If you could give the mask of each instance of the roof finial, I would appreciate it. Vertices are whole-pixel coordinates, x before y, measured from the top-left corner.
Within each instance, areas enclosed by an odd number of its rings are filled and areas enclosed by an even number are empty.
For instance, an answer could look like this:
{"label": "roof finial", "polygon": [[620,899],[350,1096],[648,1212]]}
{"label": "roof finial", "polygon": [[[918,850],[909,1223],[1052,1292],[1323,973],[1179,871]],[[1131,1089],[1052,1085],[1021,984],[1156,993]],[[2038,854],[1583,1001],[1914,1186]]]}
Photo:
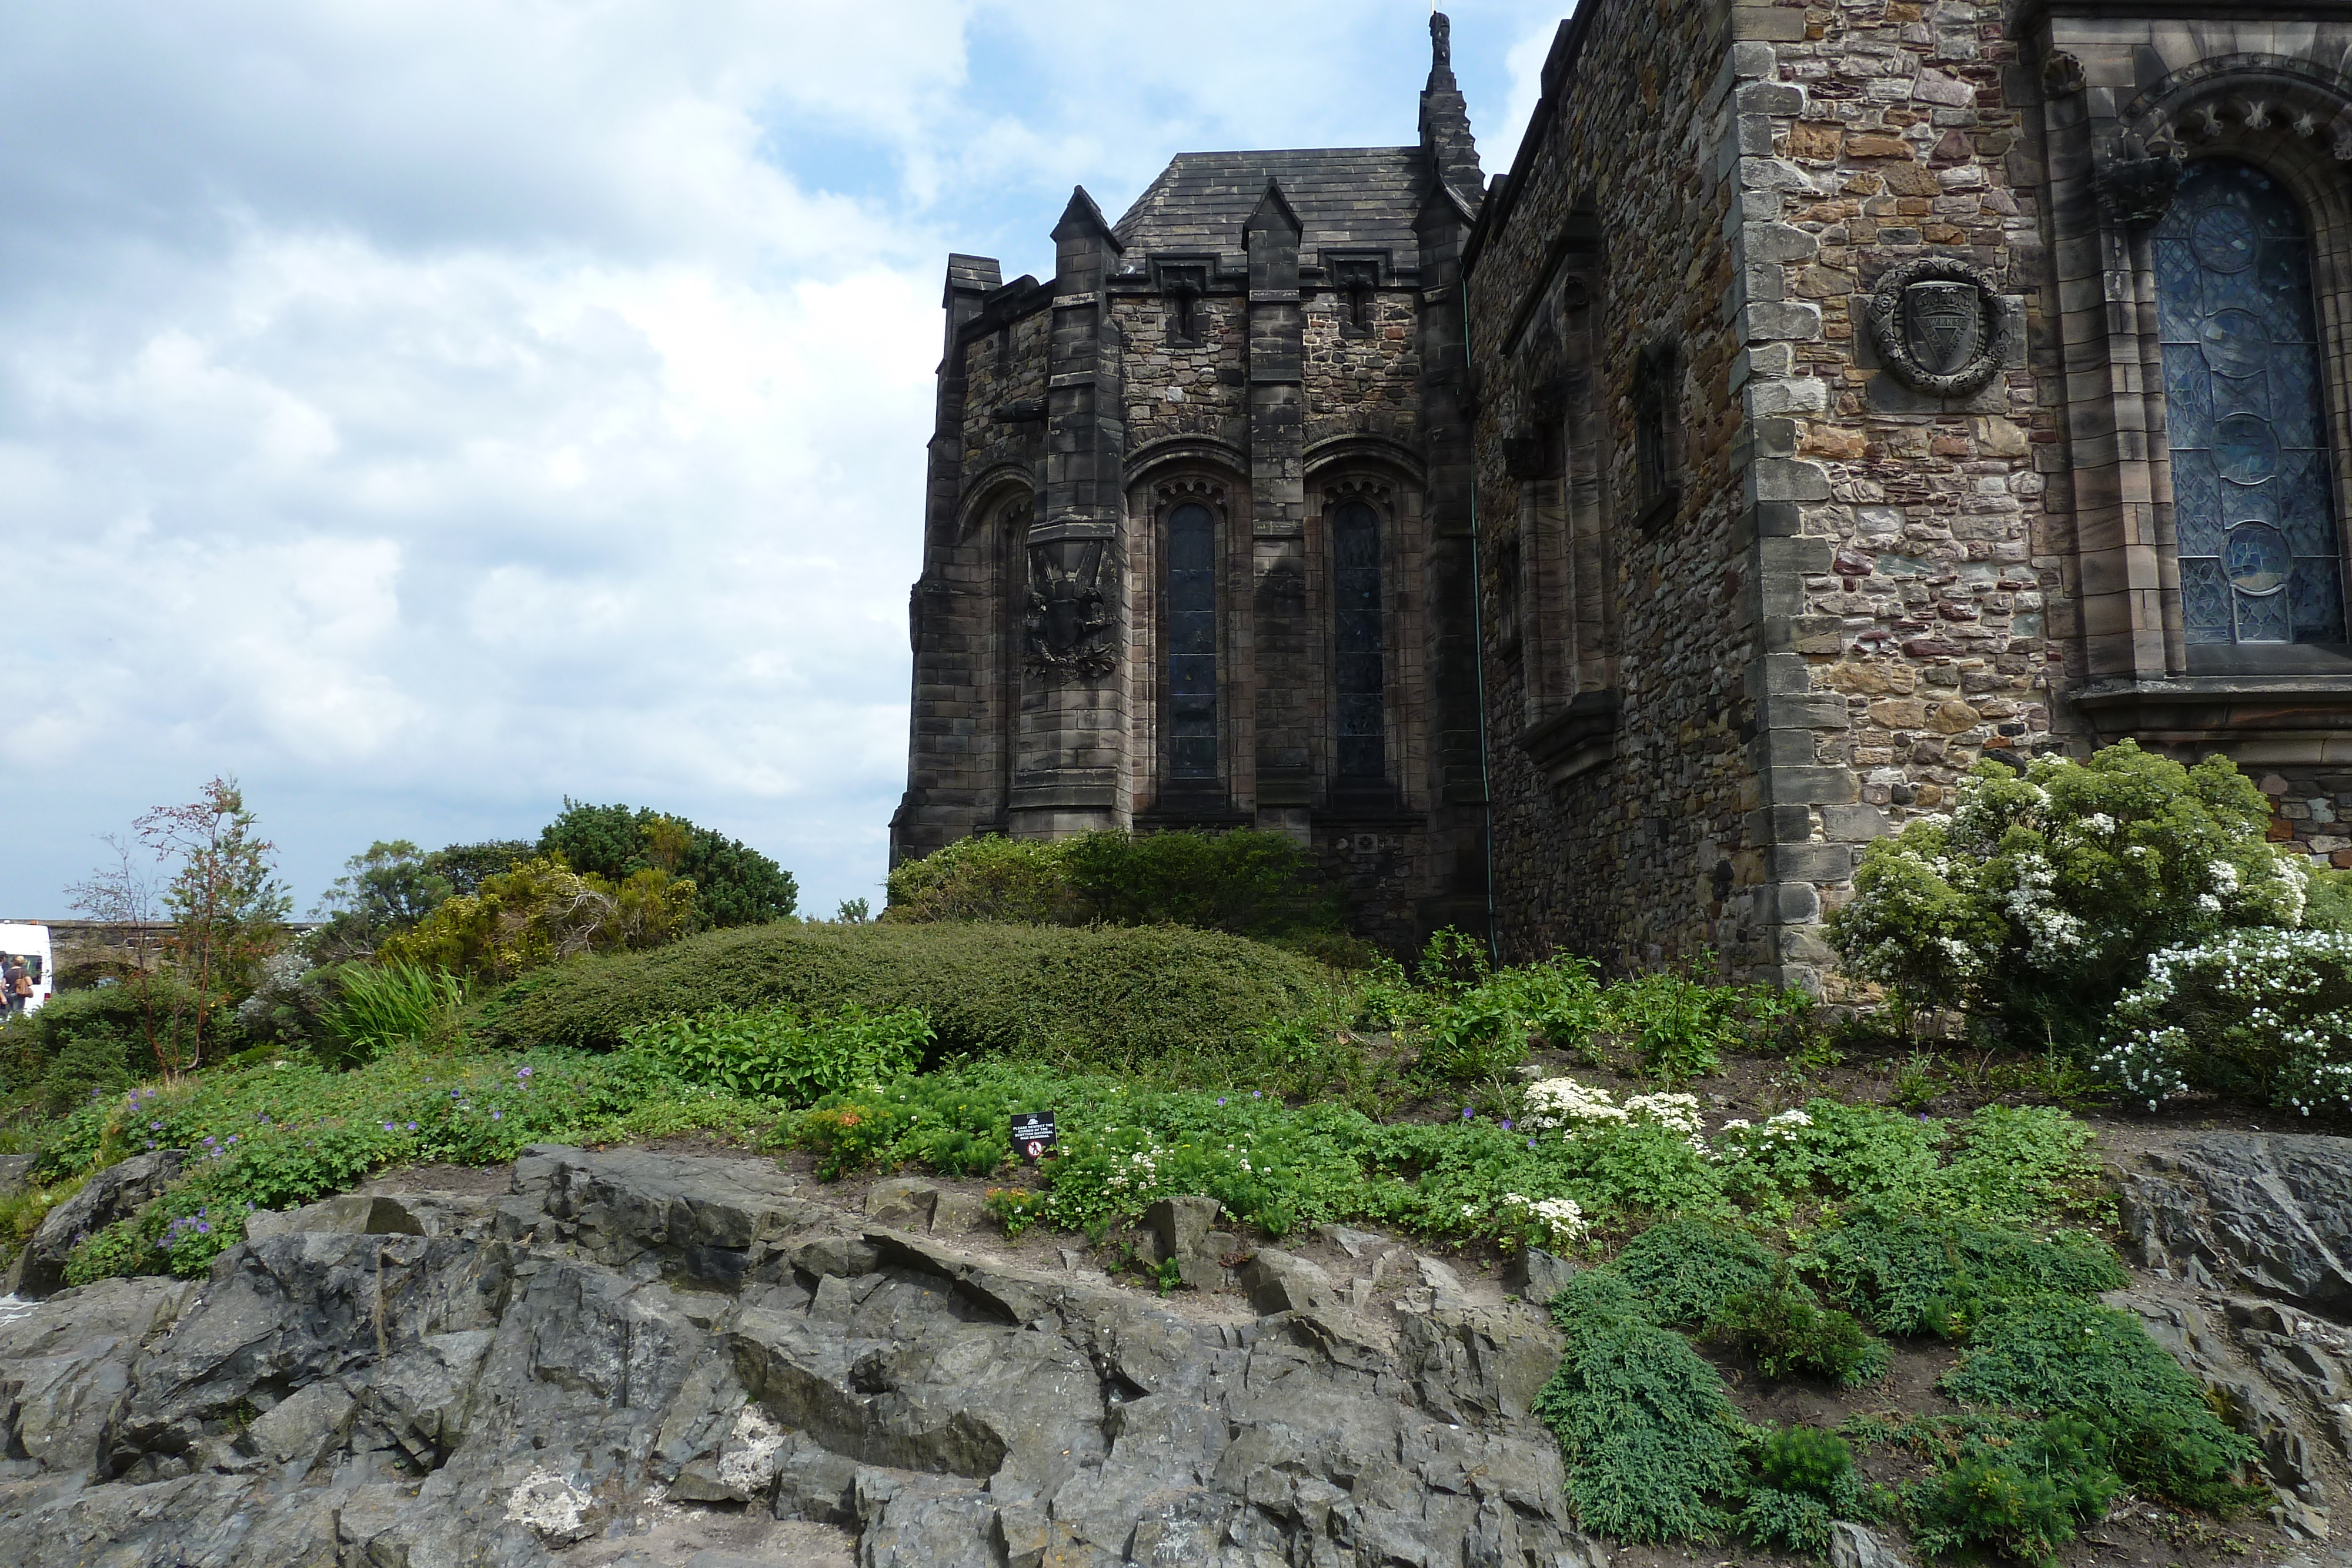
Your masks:
{"label": "roof finial", "polygon": [[1433,1],[1430,26],[1433,41],[1433,71],[1450,71],[1450,19],[1447,15],[1436,9],[1435,0]]}

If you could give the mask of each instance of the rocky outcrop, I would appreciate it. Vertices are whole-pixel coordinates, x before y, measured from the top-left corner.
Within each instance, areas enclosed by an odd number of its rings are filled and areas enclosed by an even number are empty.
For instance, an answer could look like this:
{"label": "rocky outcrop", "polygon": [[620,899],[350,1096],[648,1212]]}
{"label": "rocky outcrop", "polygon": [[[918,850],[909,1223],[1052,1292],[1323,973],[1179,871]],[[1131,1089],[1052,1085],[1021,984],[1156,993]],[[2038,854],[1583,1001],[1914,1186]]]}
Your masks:
{"label": "rocky outcrop", "polygon": [[[652,1547],[660,1510],[827,1521],[855,1532],[858,1563],[876,1568],[1124,1563],[1598,1565],[1606,1560],[1569,1529],[1558,1445],[1526,1412],[1559,1353],[1538,1312],[1471,1298],[1433,1276],[1377,1324],[1306,1260],[1258,1253],[1265,1312],[1222,1319],[1077,1274],[1029,1269],[955,1247],[935,1233],[845,1216],[765,1162],[542,1148],[518,1163],[511,1195],[494,1198],[352,1197],[266,1219],[201,1282],[115,1281],[62,1294],[0,1325],[0,1563],[517,1565],[564,1560],[644,1567],[690,1560]],[[1212,1232],[1198,1207],[1164,1216],[1171,1252],[1202,1259]],[[894,1191],[892,1217],[938,1221],[938,1202]]]}
{"label": "rocky outcrop", "polygon": [[2215,1133],[2190,1136],[2167,1149],[2148,1151],[2116,1174],[2120,1213],[2136,1262],[2200,1287],[2271,1297],[2343,1320],[2352,1320],[2352,1139],[2313,1135]]}
{"label": "rocky outcrop", "polygon": [[2114,1167],[2127,1256],[2150,1276],[2107,1299],[2138,1315],[2152,1335],[2198,1377],[2226,1420],[2258,1443],[2277,1495],[2272,1520],[2308,1541],[2328,1542],[2336,1532],[2329,1505],[2352,1452],[2352,1140],[2326,1136],[2213,1132],[2191,1135]]}
{"label": "rocky outcrop", "polygon": [[75,1247],[99,1229],[145,1207],[178,1176],[184,1160],[179,1150],[163,1150],[145,1154],[100,1172],[51,1209],[0,1283],[6,1291],[30,1298],[44,1296],[64,1286],[67,1260]]}

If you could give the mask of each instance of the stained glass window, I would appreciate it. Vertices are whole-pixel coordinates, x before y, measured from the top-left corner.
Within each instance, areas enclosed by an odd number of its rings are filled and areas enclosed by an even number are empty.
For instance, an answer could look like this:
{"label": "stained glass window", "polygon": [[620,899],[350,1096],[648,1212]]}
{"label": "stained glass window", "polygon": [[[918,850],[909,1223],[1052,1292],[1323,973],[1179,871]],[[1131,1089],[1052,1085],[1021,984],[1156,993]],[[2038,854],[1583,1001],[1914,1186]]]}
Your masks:
{"label": "stained glass window", "polygon": [[1384,684],[1380,526],[1378,515],[1369,504],[1350,501],[1338,507],[1333,522],[1336,677],[1338,709],[1338,774],[1343,779],[1378,779],[1384,776]]}
{"label": "stained glass window", "polygon": [[2192,162],[2154,239],[2185,629],[2192,645],[2345,642],[2339,546],[2327,461],[2319,348],[2305,227],[2294,199],[2260,170],[2225,159]]}
{"label": "stained glass window", "polygon": [[1169,519],[1167,572],[1170,773],[1175,779],[1205,779],[1218,777],[1215,531],[1213,517],[1205,506],[1190,503],[1175,507]]}

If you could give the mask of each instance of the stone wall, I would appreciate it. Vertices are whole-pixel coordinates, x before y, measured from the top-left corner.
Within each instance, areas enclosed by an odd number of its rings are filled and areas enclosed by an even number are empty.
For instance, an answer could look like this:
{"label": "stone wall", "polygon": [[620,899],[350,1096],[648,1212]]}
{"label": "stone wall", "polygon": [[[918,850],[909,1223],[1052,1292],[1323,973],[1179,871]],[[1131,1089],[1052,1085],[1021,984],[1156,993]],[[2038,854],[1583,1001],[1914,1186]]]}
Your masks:
{"label": "stone wall", "polygon": [[[1472,338],[1482,396],[1477,430],[1496,898],[1507,957],[1568,949],[1635,965],[1714,947],[1749,967],[1769,959],[1753,911],[1765,871],[1749,849],[1753,794],[1745,744],[1755,706],[1742,686],[1757,636],[1737,479],[1732,392],[1741,362],[1727,318],[1735,282],[1723,236],[1738,194],[1725,161],[1729,82],[1721,76],[1722,7],[1589,6],[1590,32],[1565,36],[1547,71],[1547,95],[1504,196],[1493,197],[1471,271]],[[1670,419],[1677,435],[1680,503],[1646,520],[1634,471],[1634,379],[1643,352],[1664,342],[1675,351]],[[1537,454],[1515,474],[1507,441]],[[1516,616],[1495,612],[1506,596],[1519,601]]]}

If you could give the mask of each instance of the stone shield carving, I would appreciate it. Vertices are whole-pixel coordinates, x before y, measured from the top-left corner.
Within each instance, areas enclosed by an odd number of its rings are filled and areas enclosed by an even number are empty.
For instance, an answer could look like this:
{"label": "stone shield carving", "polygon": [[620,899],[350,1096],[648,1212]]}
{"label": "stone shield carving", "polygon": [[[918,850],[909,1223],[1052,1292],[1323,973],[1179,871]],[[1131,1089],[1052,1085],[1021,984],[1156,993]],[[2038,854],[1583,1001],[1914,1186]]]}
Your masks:
{"label": "stone shield carving", "polygon": [[1922,256],[1898,265],[1885,275],[1868,303],[1867,319],[1873,342],[1884,365],[1902,384],[1922,393],[1941,398],[1969,397],[1988,384],[1998,372],[2010,330],[2010,310],[1987,273],[1951,257]]}
{"label": "stone shield carving", "polygon": [[1031,672],[1061,681],[1097,678],[1112,673],[1115,661],[1108,644],[1112,622],[1099,581],[1105,540],[1072,538],[1034,545],[1029,548],[1029,591],[1024,625],[1027,644],[1026,664]]}

